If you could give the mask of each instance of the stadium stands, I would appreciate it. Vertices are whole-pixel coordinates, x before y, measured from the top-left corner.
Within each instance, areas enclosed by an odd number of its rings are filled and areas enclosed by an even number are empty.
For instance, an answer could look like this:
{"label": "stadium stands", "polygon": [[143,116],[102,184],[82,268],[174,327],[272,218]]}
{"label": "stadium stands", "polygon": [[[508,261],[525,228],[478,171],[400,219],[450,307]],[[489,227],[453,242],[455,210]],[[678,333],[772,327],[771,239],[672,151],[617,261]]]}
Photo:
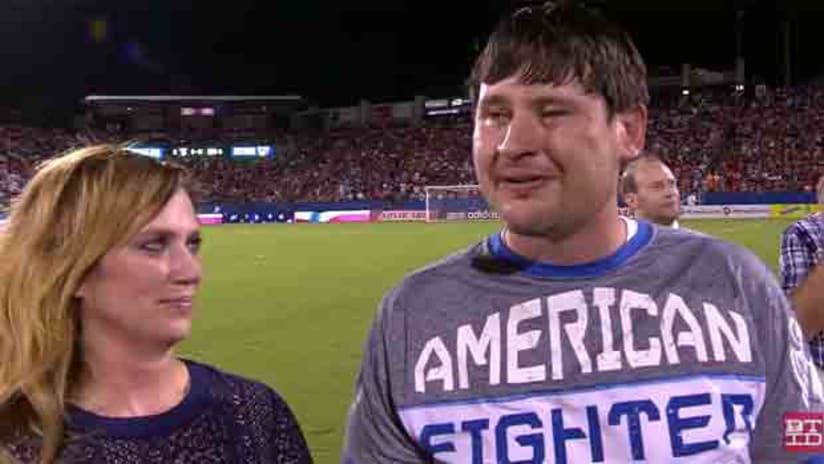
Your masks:
{"label": "stadium stands", "polygon": [[[433,126],[380,129],[342,129],[323,132],[310,130],[274,134],[279,154],[273,159],[250,163],[237,162],[223,157],[186,157],[179,160],[191,168],[204,189],[204,201],[331,201],[360,199],[399,200],[423,198],[423,186],[465,184],[475,182],[471,160],[471,125],[458,123],[442,127]],[[707,96],[694,95],[690,101],[651,108],[647,149],[659,154],[674,168],[684,199],[690,194],[711,191],[810,191],[818,175],[824,171],[824,89],[813,87],[774,90],[761,100],[742,100],[723,95]],[[21,189],[39,160],[70,148],[93,142],[124,140],[130,135],[87,131],[76,133],[63,130],[0,126],[0,209]]]}

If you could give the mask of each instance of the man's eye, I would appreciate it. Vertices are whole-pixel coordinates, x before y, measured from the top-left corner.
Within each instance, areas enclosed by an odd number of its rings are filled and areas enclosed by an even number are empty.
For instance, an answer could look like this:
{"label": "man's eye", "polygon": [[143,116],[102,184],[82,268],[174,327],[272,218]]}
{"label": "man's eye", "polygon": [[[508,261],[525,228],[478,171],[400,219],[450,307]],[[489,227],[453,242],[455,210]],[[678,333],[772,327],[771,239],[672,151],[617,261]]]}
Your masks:
{"label": "man's eye", "polygon": [[495,110],[487,111],[483,114],[483,119],[490,122],[494,124],[499,124],[505,122],[509,116],[507,112],[503,111]]}
{"label": "man's eye", "polygon": [[552,110],[545,110],[541,112],[541,117],[544,118],[552,118],[564,116],[565,116],[571,113],[570,112],[566,110],[554,109]]}

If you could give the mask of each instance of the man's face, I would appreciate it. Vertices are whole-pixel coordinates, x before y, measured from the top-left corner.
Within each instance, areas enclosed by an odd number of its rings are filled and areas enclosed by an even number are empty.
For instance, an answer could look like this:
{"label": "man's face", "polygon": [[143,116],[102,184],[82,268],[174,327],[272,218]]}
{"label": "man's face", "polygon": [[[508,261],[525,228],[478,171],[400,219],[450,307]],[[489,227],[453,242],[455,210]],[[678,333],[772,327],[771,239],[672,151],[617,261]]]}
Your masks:
{"label": "man's face", "polygon": [[669,168],[663,163],[657,161],[641,162],[634,174],[637,187],[637,193],[627,195],[627,203],[635,210],[638,217],[666,226],[671,225],[680,216],[680,196],[675,177]]}
{"label": "man's face", "polygon": [[517,75],[493,84],[480,86],[473,138],[473,157],[479,184],[486,198],[499,213],[511,231],[522,235],[561,238],[578,231],[609,203],[616,204],[616,181],[621,161],[633,158],[642,149],[646,122],[646,109],[641,106],[629,112],[616,114],[610,119],[604,98],[586,93],[577,81],[563,85],[523,84]]}

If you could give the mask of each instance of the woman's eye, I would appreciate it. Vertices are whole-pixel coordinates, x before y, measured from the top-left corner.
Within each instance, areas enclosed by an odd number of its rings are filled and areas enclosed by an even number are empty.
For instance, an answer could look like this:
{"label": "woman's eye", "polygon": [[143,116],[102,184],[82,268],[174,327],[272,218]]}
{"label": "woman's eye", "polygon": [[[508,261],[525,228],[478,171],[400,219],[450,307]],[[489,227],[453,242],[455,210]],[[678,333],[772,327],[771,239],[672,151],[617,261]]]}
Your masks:
{"label": "woman's eye", "polygon": [[153,240],[145,243],[141,245],[141,249],[151,252],[161,252],[165,249],[165,244],[163,240],[157,239],[159,240]]}
{"label": "woman's eye", "polygon": [[197,254],[199,251],[202,245],[202,239],[200,238],[196,238],[198,239],[193,239],[188,242],[187,245],[189,249],[192,254]]}

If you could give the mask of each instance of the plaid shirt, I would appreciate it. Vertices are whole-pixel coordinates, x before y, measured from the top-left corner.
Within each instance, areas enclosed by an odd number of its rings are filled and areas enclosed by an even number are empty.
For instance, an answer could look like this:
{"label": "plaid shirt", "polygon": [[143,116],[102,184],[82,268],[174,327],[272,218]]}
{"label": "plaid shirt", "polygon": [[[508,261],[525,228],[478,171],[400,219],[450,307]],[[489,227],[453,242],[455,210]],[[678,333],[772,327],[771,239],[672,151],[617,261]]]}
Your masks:
{"label": "plaid shirt", "polygon": [[[824,224],[824,213],[816,213],[796,222],[785,230],[782,236],[779,262],[783,289],[788,294],[802,283],[818,261],[824,264]],[[810,353],[815,364],[820,368],[824,369],[824,332],[820,332],[809,341]]]}

